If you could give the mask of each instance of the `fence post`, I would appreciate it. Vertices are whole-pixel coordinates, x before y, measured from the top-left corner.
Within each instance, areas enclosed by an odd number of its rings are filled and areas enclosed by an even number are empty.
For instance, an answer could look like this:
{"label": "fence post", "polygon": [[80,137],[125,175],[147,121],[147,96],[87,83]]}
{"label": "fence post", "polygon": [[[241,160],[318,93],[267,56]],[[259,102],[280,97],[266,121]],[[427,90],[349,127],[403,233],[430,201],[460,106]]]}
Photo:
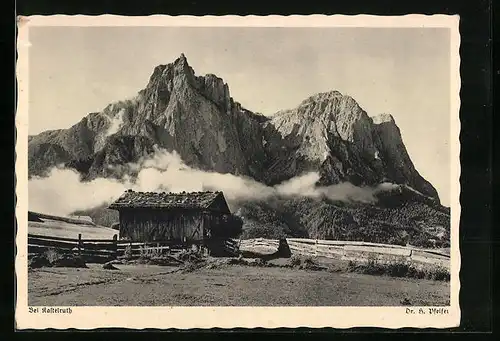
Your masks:
{"label": "fence post", "polygon": [[117,234],[114,234],[113,237],[113,245],[114,255],[114,259],[117,259],[118,258],[118,254],[117,239]]}
{"label": "fence post", "polygon": [[78,254],[81,258],[83,246],[82,240],[82,236],[80,232],[78,235]]}

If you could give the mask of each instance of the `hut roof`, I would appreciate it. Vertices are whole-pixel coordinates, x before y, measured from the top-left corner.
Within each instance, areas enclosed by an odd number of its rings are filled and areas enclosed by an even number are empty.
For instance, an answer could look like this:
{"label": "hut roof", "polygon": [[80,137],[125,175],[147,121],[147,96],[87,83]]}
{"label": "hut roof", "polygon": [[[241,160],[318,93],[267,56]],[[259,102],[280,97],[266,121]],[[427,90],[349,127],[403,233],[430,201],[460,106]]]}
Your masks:
{"label": "hut roof", "polygon": [[[158,192],[136,192],[128,189],[123,195],[119,197],[116,201],[109,206],[110,209],[131,208],[175,209],[215,209],[224,211],[229,210],[226,202],[223,196],[222,192],[212,192],[208,191],[202,192],[184,192],[180,193]],[[216,204],[219,200],[219,205]]]}

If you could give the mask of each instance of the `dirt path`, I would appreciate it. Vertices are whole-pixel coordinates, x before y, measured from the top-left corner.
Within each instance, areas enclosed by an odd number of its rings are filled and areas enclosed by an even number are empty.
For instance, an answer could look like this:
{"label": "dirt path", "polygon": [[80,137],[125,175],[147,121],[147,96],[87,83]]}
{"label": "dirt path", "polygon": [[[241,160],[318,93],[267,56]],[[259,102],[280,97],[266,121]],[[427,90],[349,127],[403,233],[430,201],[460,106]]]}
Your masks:
{"label": "dirt path", "polygon": [[232,265],[214,269],[201,269],[187,273],[177,272],[177,268],[141,265],[116,265],[120,270],[105,270],[100,266],[91,264],[88,269],[56,268],[40,269],[29,271],[29,305],[70,306],[224,306],[275,306],[279,305],[296,306],[398,306],[406,299],[413,305],[449,305],[449,283],[424,280],[402,279],[345,273],[335,273],[324,271],[310,271],[280,268],[253,267]]}

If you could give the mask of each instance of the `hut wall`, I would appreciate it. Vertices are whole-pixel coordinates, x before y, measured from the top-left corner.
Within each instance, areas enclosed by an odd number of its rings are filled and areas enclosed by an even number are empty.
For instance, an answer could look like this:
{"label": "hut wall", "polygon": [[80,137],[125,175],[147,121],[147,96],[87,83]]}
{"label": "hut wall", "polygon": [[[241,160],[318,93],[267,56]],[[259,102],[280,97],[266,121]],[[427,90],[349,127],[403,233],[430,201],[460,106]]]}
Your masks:
{"label": "hut wall", "polygon": [[227,238],[231,232],[230,228],[224,218],[227,214],[218,213],[214,212],[205,212],[204,217],[204,227],[205,233],[209,233],[210,238]]}
{"label": "hut wall", "polygon": [[155,210],[135,209],[137,210],[122,210],[120,213],[120,238],[136,241],[149,241],[182,240],[186,237],[186,240],[202,240],[204,236],[203,230],[204,224],[203,216],[201,212],[193,211]]}
{"label": "hut wall", "polygon": [[210,206],[210,208],[212,211],[213,212],[219,212],[222,214],[230,214],[230,210],[226,201],[222,195],[220,194],[214,200]]}

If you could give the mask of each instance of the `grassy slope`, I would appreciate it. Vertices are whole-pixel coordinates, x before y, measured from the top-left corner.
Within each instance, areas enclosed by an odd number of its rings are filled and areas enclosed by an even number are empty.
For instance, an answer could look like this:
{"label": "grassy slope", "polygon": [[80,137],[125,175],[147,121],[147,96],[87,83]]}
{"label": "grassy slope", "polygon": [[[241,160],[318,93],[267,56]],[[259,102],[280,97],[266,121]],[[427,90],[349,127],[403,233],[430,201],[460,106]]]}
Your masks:
{"label": "grassy slope", "polygon": [[28,233],[47,236],[52,236],[78,239],[78,234],[82,233],[82,238],[87,239],[112,239],[114,234],[117,234],[118,231],[105,227],[86,225],[73,224],[61,221],[47,219],[42,222],[28,222]]}

